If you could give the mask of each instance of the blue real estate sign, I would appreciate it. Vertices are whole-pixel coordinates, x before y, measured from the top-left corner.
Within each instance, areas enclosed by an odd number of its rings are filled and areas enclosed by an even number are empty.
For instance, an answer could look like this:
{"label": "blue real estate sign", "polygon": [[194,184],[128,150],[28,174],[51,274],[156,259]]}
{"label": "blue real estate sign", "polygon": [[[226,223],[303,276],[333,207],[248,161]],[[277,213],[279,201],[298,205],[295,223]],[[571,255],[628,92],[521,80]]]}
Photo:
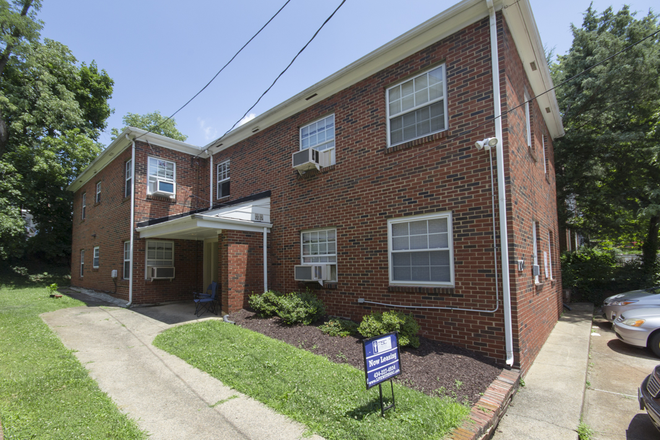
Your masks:
{"label": "blue real estate sign", "polygon": [[366,387],[368,389],[400,374],[401,370],[397,333],[395,332],[364,340],[363,343],[365,363]]}

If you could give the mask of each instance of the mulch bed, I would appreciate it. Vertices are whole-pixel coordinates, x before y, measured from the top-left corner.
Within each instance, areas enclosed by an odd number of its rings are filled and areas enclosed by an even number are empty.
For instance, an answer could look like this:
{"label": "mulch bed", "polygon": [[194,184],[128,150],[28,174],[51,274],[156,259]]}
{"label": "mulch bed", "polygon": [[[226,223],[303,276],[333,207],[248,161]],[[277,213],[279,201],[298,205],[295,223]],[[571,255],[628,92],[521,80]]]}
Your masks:
{"label": "mulch bed", "polygon": [[[468,350],[420,337],[420,348],[414,349],[405,347],[400,350],[402,374],[394,380],[430,395],[442,394],[454,397],[460,402],[474,405],[492,382],[502,372],[502,368],[496,366],[493,361]],[[361,339],[351,336],[343,338],[326,335],[314,325],[308,326],[287,326],[281,323],[280,318],[261,318],[251,311],[242,310],[228,316],[230,320],[243,327],[325,357],[336,363],[346,363],[364,371],[364,360]]]}

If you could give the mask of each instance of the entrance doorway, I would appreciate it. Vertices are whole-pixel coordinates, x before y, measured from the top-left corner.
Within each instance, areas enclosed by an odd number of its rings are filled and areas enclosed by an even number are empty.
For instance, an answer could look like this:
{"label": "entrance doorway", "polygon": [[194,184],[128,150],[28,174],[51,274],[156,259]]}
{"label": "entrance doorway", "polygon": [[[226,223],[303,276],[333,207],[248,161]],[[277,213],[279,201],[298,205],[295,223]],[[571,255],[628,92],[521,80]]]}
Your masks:
{"label": "entrance doorway", "polygon": [[218,238],[216,237],[211,239],[207,239],[204,241],[203,272],[204,281],[203,285],[205,289],[212,281],[218,282],[219,278],[218,275]]}

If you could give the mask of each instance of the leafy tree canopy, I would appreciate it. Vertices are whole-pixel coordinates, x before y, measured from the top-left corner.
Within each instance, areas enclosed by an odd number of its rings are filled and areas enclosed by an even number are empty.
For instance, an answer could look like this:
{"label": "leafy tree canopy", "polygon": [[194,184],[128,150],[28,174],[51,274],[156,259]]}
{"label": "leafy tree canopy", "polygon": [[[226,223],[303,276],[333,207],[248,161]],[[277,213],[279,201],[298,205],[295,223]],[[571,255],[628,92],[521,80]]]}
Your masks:
{"label": "leafy tree canopy", "polygon": [[[122,119],[124,124],[123,128],[130,127],[139,128],[157,134],[181,141],[185,141],[188,137],[180,132],[176,127],[176,123],[174,119],[165,117],[158,111],[154,111],[154,112],[143,115],[128,112]],[[112,134],[111,139],[114,140],[122,132],[119,129],[113,128],[111,132]]]}
{"label": "leafy tree canopy", "polygon": [[558,193],[561,203],[560,220],[570,227],[601,238],[618,239],[638,239],[643,242],[644,260],[649,266],[655,259],[658,247],[658,227],[660,223],[660,77],[660,33],[636,45],[629,47],[659,30],[658,17],[650,13],[639,20],[625,6],[615,14],[610,7],[599,15],[591,6],[585,13],[582,27],[572,27],[574,39],[570,50],[566,55],[558,57],[558,63],[552,67],[555,84],[564,81],[619,52],[624,51],[559,88],[557,95],[566,133],[556,144]]}
{"label": "leafy tree canopy", "polygon": [[[24,250],[49,258],[67,258],[71,251],[72,194],[65,189],[102,149],[97,140],[112,110],[107,103],[112,93],[113,81],[104,70],[99,70],[95,62],[78,64],[76,59],[65,45],[52,40],[39,41],[40,22],[34,17],[41,4],[36,0],[15,0],[10,4],[6,1],[0,0],[0,139],[0,179],[2,183],[0,201],[0,260],[20,256]],[[26,241],[24,223],[20,216],[21,209],[29,211],[34,217],[38,230],[36,237]]]}

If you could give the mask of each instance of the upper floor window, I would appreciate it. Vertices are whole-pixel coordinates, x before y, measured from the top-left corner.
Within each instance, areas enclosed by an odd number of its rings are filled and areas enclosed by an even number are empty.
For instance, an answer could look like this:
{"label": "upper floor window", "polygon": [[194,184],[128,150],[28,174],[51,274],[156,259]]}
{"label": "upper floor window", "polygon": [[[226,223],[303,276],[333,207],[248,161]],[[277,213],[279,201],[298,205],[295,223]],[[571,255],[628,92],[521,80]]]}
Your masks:
{"label": "upper floor window", "polygon": [[83,220],[85,220],[86,216],[86,193],[83,193],[82,196],[81,218]]}
{"label": "upper floor window", "polygon": [[95,203],[100,203],[101,199],[101,181],[97,182],[96,186]]}
{"label": "upper floor window", "polygon": [[170,161],[149,157],[148,162],[148,194],[161,194],[174,196],[176,192],[175,175],[175,163]]}
{"label": "upper floor window", "polygon": [[328,279],[331,281],[337,281],[337,256],[336,229],[329,229],[305,231],[301,233],[301,263],[304,265],[327,265],[329,270]]}
{"label": "upper floor window", "polygon": [[450,286],[454,284],[453,263],[452,218],[450,212],[437,214],[392,219],[388,220],[388,238],[390,283],[396,285],[443,286]]}
{"label": "upper floor window", "polygon": [[230,161],[228,160],[217,165],[217,198],[226,197],[230,195]]}
{"label": "upper floor window", "polygon": [[300,130],[300,150],[312,148],[318,151],[327,151],[330,156],[330,163],[335,164],[335,116],[333,114],[324,118],[304,126]]}
{"label": "upper floor window", "polygon": [[125,192],[124,197],[128,197],[131,195],[132,189],[132,160],[128,160],[125,164]]}
{"label": "upper floor window", "polygon": [[387,90],[387,102],[389,145],[392,146],[447,129],[447,106],[446,93],[445,66],[443,65],[392,87]]}
{"label": "upper floor window", "polygon": [[542,145],[543,159],[544,173],[548,174],[547,173],[547,157],[546,152],[545,135],[543,135],[542,138]]}
{"label": "upper floor window", "polygon": [[524,94],[525,106],[525,134],[527,146],[530,147],[532,146],[531,121],[530,108],[530,99],[526,90]]}

